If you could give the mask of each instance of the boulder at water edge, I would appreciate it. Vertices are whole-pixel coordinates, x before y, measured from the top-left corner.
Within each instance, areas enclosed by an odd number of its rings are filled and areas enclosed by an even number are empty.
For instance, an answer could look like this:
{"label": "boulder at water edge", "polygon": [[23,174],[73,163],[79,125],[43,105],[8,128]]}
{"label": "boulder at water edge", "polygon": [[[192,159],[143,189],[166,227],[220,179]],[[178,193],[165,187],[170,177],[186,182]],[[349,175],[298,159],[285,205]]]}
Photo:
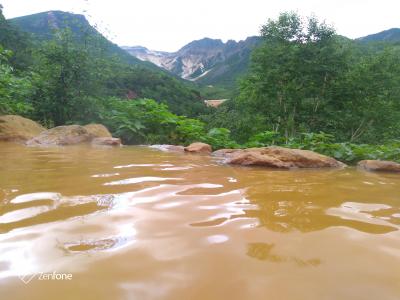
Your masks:
{"label": "boulder at water edge", "polygon": [[386,172],[400,172],[400,164],[392,161],[369,160],[368,160],[365,160],[358,162],[357,166],[362,169],[369,171]]}
{"label": "boulder at water edge", "polygon": [[37,136],[28,141],[27,145],[33,146],[38,145],[73,145],[82,143],[89,142],[94,138],[83,126],[75,125],[71,125],[69,126],[59,126],[42,132]]}
{"label": "boulder at water edge", "polygon": [[112,138],[112,136],[108,129],[103,125],[101,124],[89,124],[84,126],[83,126],[88,132],[90,134],[94,137],[97,138]]}
{"label": "boulder at water edge", "polygon": [[93,144],[91,145],[106,146],[121,146],[121,139],[117,138],[109,137],[101,137],[97,138],[94,138],[91,143]]}
{"label": "boulder at water edge", "polygon": [[258,148],[252,148],[240,150],[236,149],[225,149],[214,152],[214,155],[221,156],[226,158],[225,162],[229,164],[248,166],[260,166],[272,168],[288,169],[295,168],[338,168],[346,166],[346,165],[332,158],[312,151],[296,149],[290,149],[281,147],[271,146],[272,147]]}
{"label": "boulder at water edge", "polygon": [[193,143],[183,149],[187,152],[194,153],[202,153],[209,154],[213,151],[212,150],[211,146],[205,143],[195,142],[197,143]]}
{"label": "boulder at water edge", "polygon": [[29,119],[20,116],[14,115],[5,115],[0,117],[0,141],[24,142],[38,135],[42,132],[46,130],[43,126]]}

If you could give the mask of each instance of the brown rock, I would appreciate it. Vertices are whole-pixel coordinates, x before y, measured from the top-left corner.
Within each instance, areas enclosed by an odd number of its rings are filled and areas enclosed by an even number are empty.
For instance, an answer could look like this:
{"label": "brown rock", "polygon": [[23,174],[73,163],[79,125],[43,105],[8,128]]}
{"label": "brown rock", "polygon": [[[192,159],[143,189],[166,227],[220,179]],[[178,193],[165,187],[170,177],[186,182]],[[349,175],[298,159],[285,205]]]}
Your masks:
{"label": "brown rock", "polygon": [[101,124],[87,124],[89,125],[85,125],[84,127],[92,136],[96,138],[100,138],[104,137],[107,138],[111,138],[112,136],[108,129],[103,125]]}
{"label": "brown rock", "polygon": [[183,149],[187,152],[194,153],[206,153],[208,154],[212,152],[212,147],[209,145],[204,143],[198,142],[194,143],[193,143]]}
{"label": "brown rock", "polygon": [[92,141],[92,145],[107,146],[121,146],[121,140],[120,138],[106,137],[100,137],[98,138],[94,138]]}
{"label": "brown rock", "polygon": [[368,171],[387,172],[400,172],[400,164],[392,161],[369,160],[368,160],[365,160],[358,162],[357,166],[363,169]]}
{"label": "brown rock", "polygon": [[24,142],[38,135],[42,132],[46,130],[43,126],[29,119],[20,116],[14,115],[5,115],[0,117],[0,141],[5,141]]}
{"label": "brown rock", "polygon": [[84,127],[77,125],[71,125],[69,126],[60,126],[44,131],[37,136],[27,142],[27,145],[73,145],[82,143],[89,142],[94,138]]}
{"label": "brown rock", "polygon": [[227,152],[226,158],[226,163],[247,166],[263,166],[273,168],[289,169],[292,168],[336,168],[345,166],[346,165],[330,157],[322,155],[312,151],[295,149],[291,149],[280,147],[270,146],[272,147],[260,148],[255,148],[233,151],[235,152]]}

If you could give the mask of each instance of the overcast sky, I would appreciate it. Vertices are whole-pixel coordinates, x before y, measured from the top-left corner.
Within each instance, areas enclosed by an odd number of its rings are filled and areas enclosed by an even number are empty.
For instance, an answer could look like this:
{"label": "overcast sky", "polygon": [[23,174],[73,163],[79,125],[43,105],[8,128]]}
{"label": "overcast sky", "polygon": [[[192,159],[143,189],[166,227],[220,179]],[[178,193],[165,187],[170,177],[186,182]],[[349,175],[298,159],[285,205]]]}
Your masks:
{"label": "overcast sky", "polygon": [[260,27],[269,18],[275,18],[281,11],[292,10],[306,16],[313,13],[318,17],[325,20],[336,28],[339,34],[353,38],[395,27],[400,27],[400,0],[240,0],[111,0],[1,0],[6,18],[10,18],[50,10],[62,10],[86,15],[91,24],[97,24],[100,30],[110,39],[120,45],[142,45],[154,50],[175,51],[192,40],[199,39],[204,37],[219,38],[225,41],[229,39],[240,40],[253,35],[257,35]]}

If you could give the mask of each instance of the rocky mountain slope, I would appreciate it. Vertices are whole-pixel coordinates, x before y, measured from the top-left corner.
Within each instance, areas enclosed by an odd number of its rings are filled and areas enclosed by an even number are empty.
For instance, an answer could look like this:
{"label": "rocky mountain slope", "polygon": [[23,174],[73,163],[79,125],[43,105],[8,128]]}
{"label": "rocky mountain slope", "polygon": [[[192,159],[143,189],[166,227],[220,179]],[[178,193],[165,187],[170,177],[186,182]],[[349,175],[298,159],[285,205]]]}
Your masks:
{"label": "rocky mountain slope", "polygon": [[234,83],[235,79],[247,71],[251,51],[262,40],[258,37],[250,37],[245,40],[238,42],[231,40],[225,43],[218,39],[205,38],[191,42],[177,51],[172,53],[168,52],[153,51],[141,46],[131,47],[121,47],[132,55],[141,60],[151,62],[185,79],[204,84],[218,84],[228,86]]}

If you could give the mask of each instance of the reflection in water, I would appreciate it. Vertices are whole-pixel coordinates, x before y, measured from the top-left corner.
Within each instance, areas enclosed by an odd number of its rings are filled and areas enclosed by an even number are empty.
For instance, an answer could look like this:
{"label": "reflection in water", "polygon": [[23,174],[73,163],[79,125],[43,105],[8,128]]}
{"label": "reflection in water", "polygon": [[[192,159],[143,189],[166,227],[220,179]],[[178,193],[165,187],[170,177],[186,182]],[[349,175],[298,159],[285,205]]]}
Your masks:
{"label": "reflection in water", "polygon": [[251,257],[259,260],[263,260],[275,263],[286,262],[291,262],[295,263],[299,266],[303,267],[308,266],[317,266],[321,264],[321,261],[318,259],[311,259],[305,260],[295,257],[288,257],[277,255],[273,253],[274,244],[262,243],[249,243],[248,246],[248,250],[247,254]]}
{"label": "reflection in water", "polygon": [[[1,299],[71,299],[113,299],[265,299],[266,295],[273,299],[400,299],[400,275],[398,271],[400,240],[399,175],[364,173],[351,168],[343,170],[313,170],[283,171],[225,166],[216,158],[181,153],[163,152],[145,147],[126,147],[111,149],[86,147],[28,148],[11,144],[0,144],[0,286]],[[17,276],[54,271],[74,273],[74,280],[69,283],[33,281],[23,288]]]}
{"label": "reflection in water", "polygon": [[[354,174],[341,171],[321,172],[311,171],[307,178],[300,179],[295,178],[305,172],[289,172],[284,176],[277,176],[272,179],[273,173],[262,185],[254,184],[247,189],[246,197],[253,203],[258,205],[256,210],[246,210],[246,217],[258,218],[260,226],[264,226],[271,230],[279,232],[289,232],[295,230],[306,232],[318,230],[334,226],[345,226],[369,233],[386,233],[398,230],[398,221],[392,216],[388,218],[377,217],[385,211],[393,212],[398,210],[384,203],[394,203],[395,199],[379,192],[383,187],[371,189],[365,187],[350,177]],[[347,200],[361,198],[367,205],[376,207],[373,214],[365,214],[360,210],[353,210],[353,218],[343,217],[348,209]],[[385,192],[396,191],[397,187],[392,186],[389,190],[384,188]],[[354,205],[364,205],[360,203],[354,202]],[[373,202],[382,200],[382,204]],[[369,194],[373,190],[378,192]]]}

